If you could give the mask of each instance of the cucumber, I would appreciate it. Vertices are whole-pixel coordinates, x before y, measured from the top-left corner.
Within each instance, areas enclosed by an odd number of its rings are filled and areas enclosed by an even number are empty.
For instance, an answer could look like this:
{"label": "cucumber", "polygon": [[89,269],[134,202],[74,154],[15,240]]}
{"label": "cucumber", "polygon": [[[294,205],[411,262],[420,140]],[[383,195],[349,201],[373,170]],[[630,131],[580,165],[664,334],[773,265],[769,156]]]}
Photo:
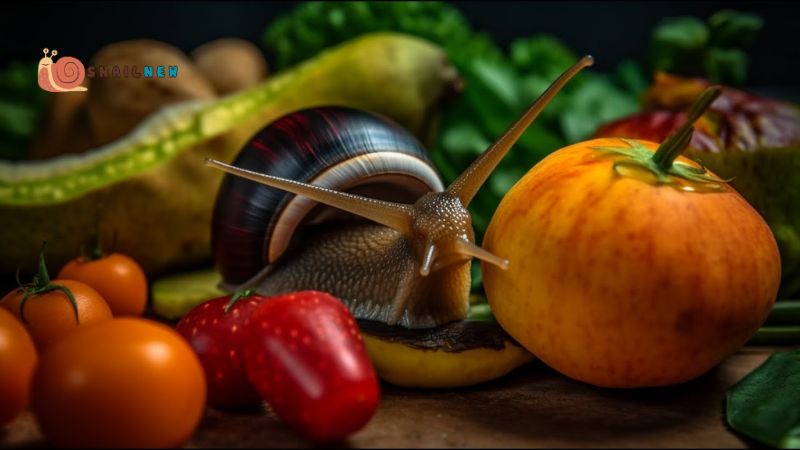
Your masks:
{"label": "cucumber", "polygon": [[151,286],[151,299],[153,312],[160,317],[170,320],[178,320],[196,306],[209,300],[226,294],[216,286],[221,280],[221,276],[218,271],[212,268],[165,277],[157,280]]}

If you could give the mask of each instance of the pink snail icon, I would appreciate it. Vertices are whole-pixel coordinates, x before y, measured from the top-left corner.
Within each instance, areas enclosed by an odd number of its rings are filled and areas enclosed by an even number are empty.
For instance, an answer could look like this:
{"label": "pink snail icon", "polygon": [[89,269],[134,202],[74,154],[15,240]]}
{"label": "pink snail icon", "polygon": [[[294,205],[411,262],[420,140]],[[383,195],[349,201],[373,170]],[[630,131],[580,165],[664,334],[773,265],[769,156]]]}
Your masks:
{"label": "pink snail icon", "polygon": [[48,56],[49,49],[44,48],[43,52],[45,56],[39,61],[38,68],[38,84],[44,90],[51,92],[76,92],[87,91],[86,87],[80,86],[85,77],[85,69],[82,63],[76,58],[67,56],[62,56],[56,63],[52,59],[59,53],[55,50]]}

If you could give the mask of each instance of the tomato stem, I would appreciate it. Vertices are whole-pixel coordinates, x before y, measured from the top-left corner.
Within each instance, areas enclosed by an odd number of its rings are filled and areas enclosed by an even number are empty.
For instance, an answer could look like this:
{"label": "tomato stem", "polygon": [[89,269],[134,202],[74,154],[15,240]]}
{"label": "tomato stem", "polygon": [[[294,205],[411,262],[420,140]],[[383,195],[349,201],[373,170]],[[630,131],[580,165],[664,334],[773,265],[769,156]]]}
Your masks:
{"label": "tomato stem", "polygon": [[72,306],[75,315],[76,321],[79,325],[79,315],[77,303],[71,291],[65,286],[52,283],[49,276],[45,262],[44,253],[47,241],[43,241],[40,253],[38,272],[34,277],[32,285],[22,287],[24,294],[20,302],[19,309],[20,317],[23,322],[27,324],[28,322],[24,314],[24,308],[27,302],[30,297],[47,293],[56,290],[60,291],[66,295]]}
{"label": "tomato stem", "polygon": [[255,291],[251,289],[244,289],[238,291],[234,293],[231,299],[224,308],[224,313],[228,313],[229,311],[240,299],[249,297],[253,295]]}
{"label": "tomato stem", "polygon": [[45,249],[47,241],[43,241],[40,252],[40,255],[38,267],[38,273],[34,277],[34,289],[41,289],[47,286],[50,282],[49,274],[46,267],[44,256]]}
{"label": "tomato stem", "polygon": [[694,130],[694,124],[706,111],[721,93],[721,88],[718,86],[711,86],[704,90],[695,101],[688,115],[686,122],[677,130],[666,139],[658,148],[652,159],[659,169],[666,172],[671,168],[674,160],[683,153],[690,143]]}
{"label": "tomato stem", "polygon": [[88,254],[88,259],[93,260],[97,260],[103,258],[104,254],[102,246],[102,235],[100,229],[100,224],[102,216],[103,209],[103,205],[98,205],[98,209],[96,210],[94,228],[94,235],[92,236],[94,241],[94,245],[92,251]]}

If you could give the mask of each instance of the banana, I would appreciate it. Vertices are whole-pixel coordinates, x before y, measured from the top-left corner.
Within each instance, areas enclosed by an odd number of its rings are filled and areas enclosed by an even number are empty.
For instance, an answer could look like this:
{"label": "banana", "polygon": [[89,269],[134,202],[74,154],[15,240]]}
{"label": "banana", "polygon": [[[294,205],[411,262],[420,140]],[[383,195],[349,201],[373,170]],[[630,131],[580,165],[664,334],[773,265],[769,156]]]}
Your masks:
{"label": "banana", "polygon": [[427,330],[411,330],[370,322],[359,322],[366,347],[378,375],[382,379],[397,386],[420,388],[449,388],[471,386],[503,376],[515,368],[532,361],[534,357],[505,333],[496,322],[466,320]]}
{"label": "banana", "polygon": [[103,232],[119,231],[115,249],[136,259],[151,277],[200,264],[210,258],[210,225],[215,196],[222,179],[222,172],[209,170],[203,163],[205,156],[230,161],[257,129],[290,111],[330,103],[367,110],[390,117],[424,140],[430,138],[441,101],[458,85],[458,75],[441,49],[421,39],[394,33],[378,33],[362,36],[331,49],[252,88],[222,98],[176,104],[151,115],[126,136],[103,147],[77,154],[36,161],[0,162],[0,247],[5,252],[0,260],[0,273],[12,283],[14,270],[33,271],[42,240],[48,240],[48,262],[57,268],[78,254],[81,245],[93,234],[98,207],[103,205]]}

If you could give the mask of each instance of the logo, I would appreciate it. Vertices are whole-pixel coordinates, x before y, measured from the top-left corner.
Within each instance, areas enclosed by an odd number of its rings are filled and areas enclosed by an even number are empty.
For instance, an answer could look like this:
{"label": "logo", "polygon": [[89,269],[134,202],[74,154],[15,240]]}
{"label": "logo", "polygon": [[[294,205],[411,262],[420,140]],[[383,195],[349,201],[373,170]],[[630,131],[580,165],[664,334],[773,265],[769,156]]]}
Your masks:
{"label": "logo", "polygon": [[74,57],[64,56],[54,62],[53,58],[59,53],[55,49],[48,57],[49,49],[43,48],[44,57],[39,61],[38,68],[38,84],[43,90],[51,92],[78,92],[87,91],[87,87],[80,86],[85,77],[85,69],[81,61]]}
{"label": "logo", "polygon": [[90,78],[178,78],[178,66],[151,65],[139,66],[134,65],[90,66],[86,69],[79,59],[73,57],[63,56],[56,61],[54,59],[58,53],[56,49],[51,52],[46,48],[42,50],[45,56],[39,61],[38,70],[38,83],[43,90],[51,92],[80,92],[87,91],[87,88],[81,85],[87,75]]}

